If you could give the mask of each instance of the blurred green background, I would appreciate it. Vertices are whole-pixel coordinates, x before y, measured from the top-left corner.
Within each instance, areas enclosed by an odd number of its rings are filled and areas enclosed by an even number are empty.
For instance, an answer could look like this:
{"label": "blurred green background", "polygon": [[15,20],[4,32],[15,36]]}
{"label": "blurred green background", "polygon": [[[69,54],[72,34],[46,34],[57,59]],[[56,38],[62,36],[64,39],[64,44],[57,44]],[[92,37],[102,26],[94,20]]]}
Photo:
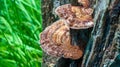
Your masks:
{"label": "blurred green background", "polygon": [[0,0],[0,67],[41,67],[42,58],[42,53],[39,42],[39,35],[42,30],[42,26],[41,9],[41,1],[39,0]]}

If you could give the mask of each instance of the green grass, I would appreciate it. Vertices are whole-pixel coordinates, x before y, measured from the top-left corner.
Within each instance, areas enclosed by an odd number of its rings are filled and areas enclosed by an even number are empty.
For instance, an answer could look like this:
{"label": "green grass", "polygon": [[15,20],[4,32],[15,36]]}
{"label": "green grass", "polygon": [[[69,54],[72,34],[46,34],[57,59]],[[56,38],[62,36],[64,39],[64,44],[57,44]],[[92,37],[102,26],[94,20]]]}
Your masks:
{"label": "green grass", "polygon": [[41,9],[41,4],[40,0],[0,0],[0,67],[39,67],[41,66],[42,52],[40,47],[39,46],[39,35],[42,30],[42,26]]}

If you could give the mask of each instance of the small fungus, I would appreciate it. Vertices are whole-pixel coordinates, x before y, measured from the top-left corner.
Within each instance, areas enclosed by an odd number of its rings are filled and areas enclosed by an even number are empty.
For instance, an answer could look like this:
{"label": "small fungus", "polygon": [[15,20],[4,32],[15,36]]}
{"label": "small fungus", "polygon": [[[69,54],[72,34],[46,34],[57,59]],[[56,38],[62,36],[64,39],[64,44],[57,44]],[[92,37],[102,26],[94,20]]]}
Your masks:
{"label": "small fungus", "polygon": [[89,1],[90,0],[78,0],[78,3],[83,4],[81,5],[85,8],[88,8],[90,4]]}

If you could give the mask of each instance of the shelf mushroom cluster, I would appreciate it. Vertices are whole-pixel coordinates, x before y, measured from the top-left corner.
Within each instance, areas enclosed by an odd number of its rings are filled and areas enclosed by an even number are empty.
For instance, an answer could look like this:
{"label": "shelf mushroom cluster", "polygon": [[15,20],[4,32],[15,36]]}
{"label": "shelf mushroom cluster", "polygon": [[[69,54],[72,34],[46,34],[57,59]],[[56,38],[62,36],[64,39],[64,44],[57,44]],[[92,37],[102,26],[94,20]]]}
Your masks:
{"label": "shelf mushroom cluster", "polygon": [[[70,28],[77,29],[86,29],[92,27],[93,27],[94,23],[93,24],[93,19],[91,15],[92,15],[93,9],[88,7],[89,5],[89,1],[85,0],[79,0],[77,1],[83,5],[84,6],[72,6],[71,4],[67,4],[60,6],[57,8],[56,8],[55,12],[60,18],[60,19],[49,26],[40,34],[40,39],[41,47],[43,50],[44,51],[48,54],[56,57],[61,57],[73,59],[78,59],[82,57],[84,49],[82,49],[82,47],[76,45],[72,45],[71,42],[70,32]],[[83,45],[86,43],[82,43]]]}

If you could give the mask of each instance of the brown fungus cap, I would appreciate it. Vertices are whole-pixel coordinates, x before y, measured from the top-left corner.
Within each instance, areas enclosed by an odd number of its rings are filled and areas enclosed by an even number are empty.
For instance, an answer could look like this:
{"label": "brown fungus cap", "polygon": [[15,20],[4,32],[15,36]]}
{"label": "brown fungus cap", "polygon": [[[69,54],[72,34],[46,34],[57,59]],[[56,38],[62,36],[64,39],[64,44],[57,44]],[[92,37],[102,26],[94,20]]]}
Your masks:
{"label": "brown fungus cap", "polygon": [[81,58],[83,54],[83,51],[82,47],[76,46],[74,46],[70,44],[71,41],[70,36],[69,29],[64,23],[67,21],[63,20],[59,20],[57,21],[51,25],[49,26],[41,33],[40,38],[41,47],[43,50],[44,51],[48,54],[56,57],[61,57],[73,59],[77,59]]}
{"label": "brown fungus cap", "polygon": [[79,3],[83,5],[83,7],[87,8],[88,6],[89,8],[90,3],[89,5],[89,0],[78,0]]}
{"label": "brown fungus cap", "polygon": [[77,29],[84,29],[88,28],[93,27],[94,23],[93,24],[92,12],[93,14],[93,9],[89,8],[85,8],[80,6],[73,6],[70,4],[67,4],[60,6],[56,8],[55,12],[61,19],[65,19],[67,22],[64,23],[67,24],[70,28]]}

